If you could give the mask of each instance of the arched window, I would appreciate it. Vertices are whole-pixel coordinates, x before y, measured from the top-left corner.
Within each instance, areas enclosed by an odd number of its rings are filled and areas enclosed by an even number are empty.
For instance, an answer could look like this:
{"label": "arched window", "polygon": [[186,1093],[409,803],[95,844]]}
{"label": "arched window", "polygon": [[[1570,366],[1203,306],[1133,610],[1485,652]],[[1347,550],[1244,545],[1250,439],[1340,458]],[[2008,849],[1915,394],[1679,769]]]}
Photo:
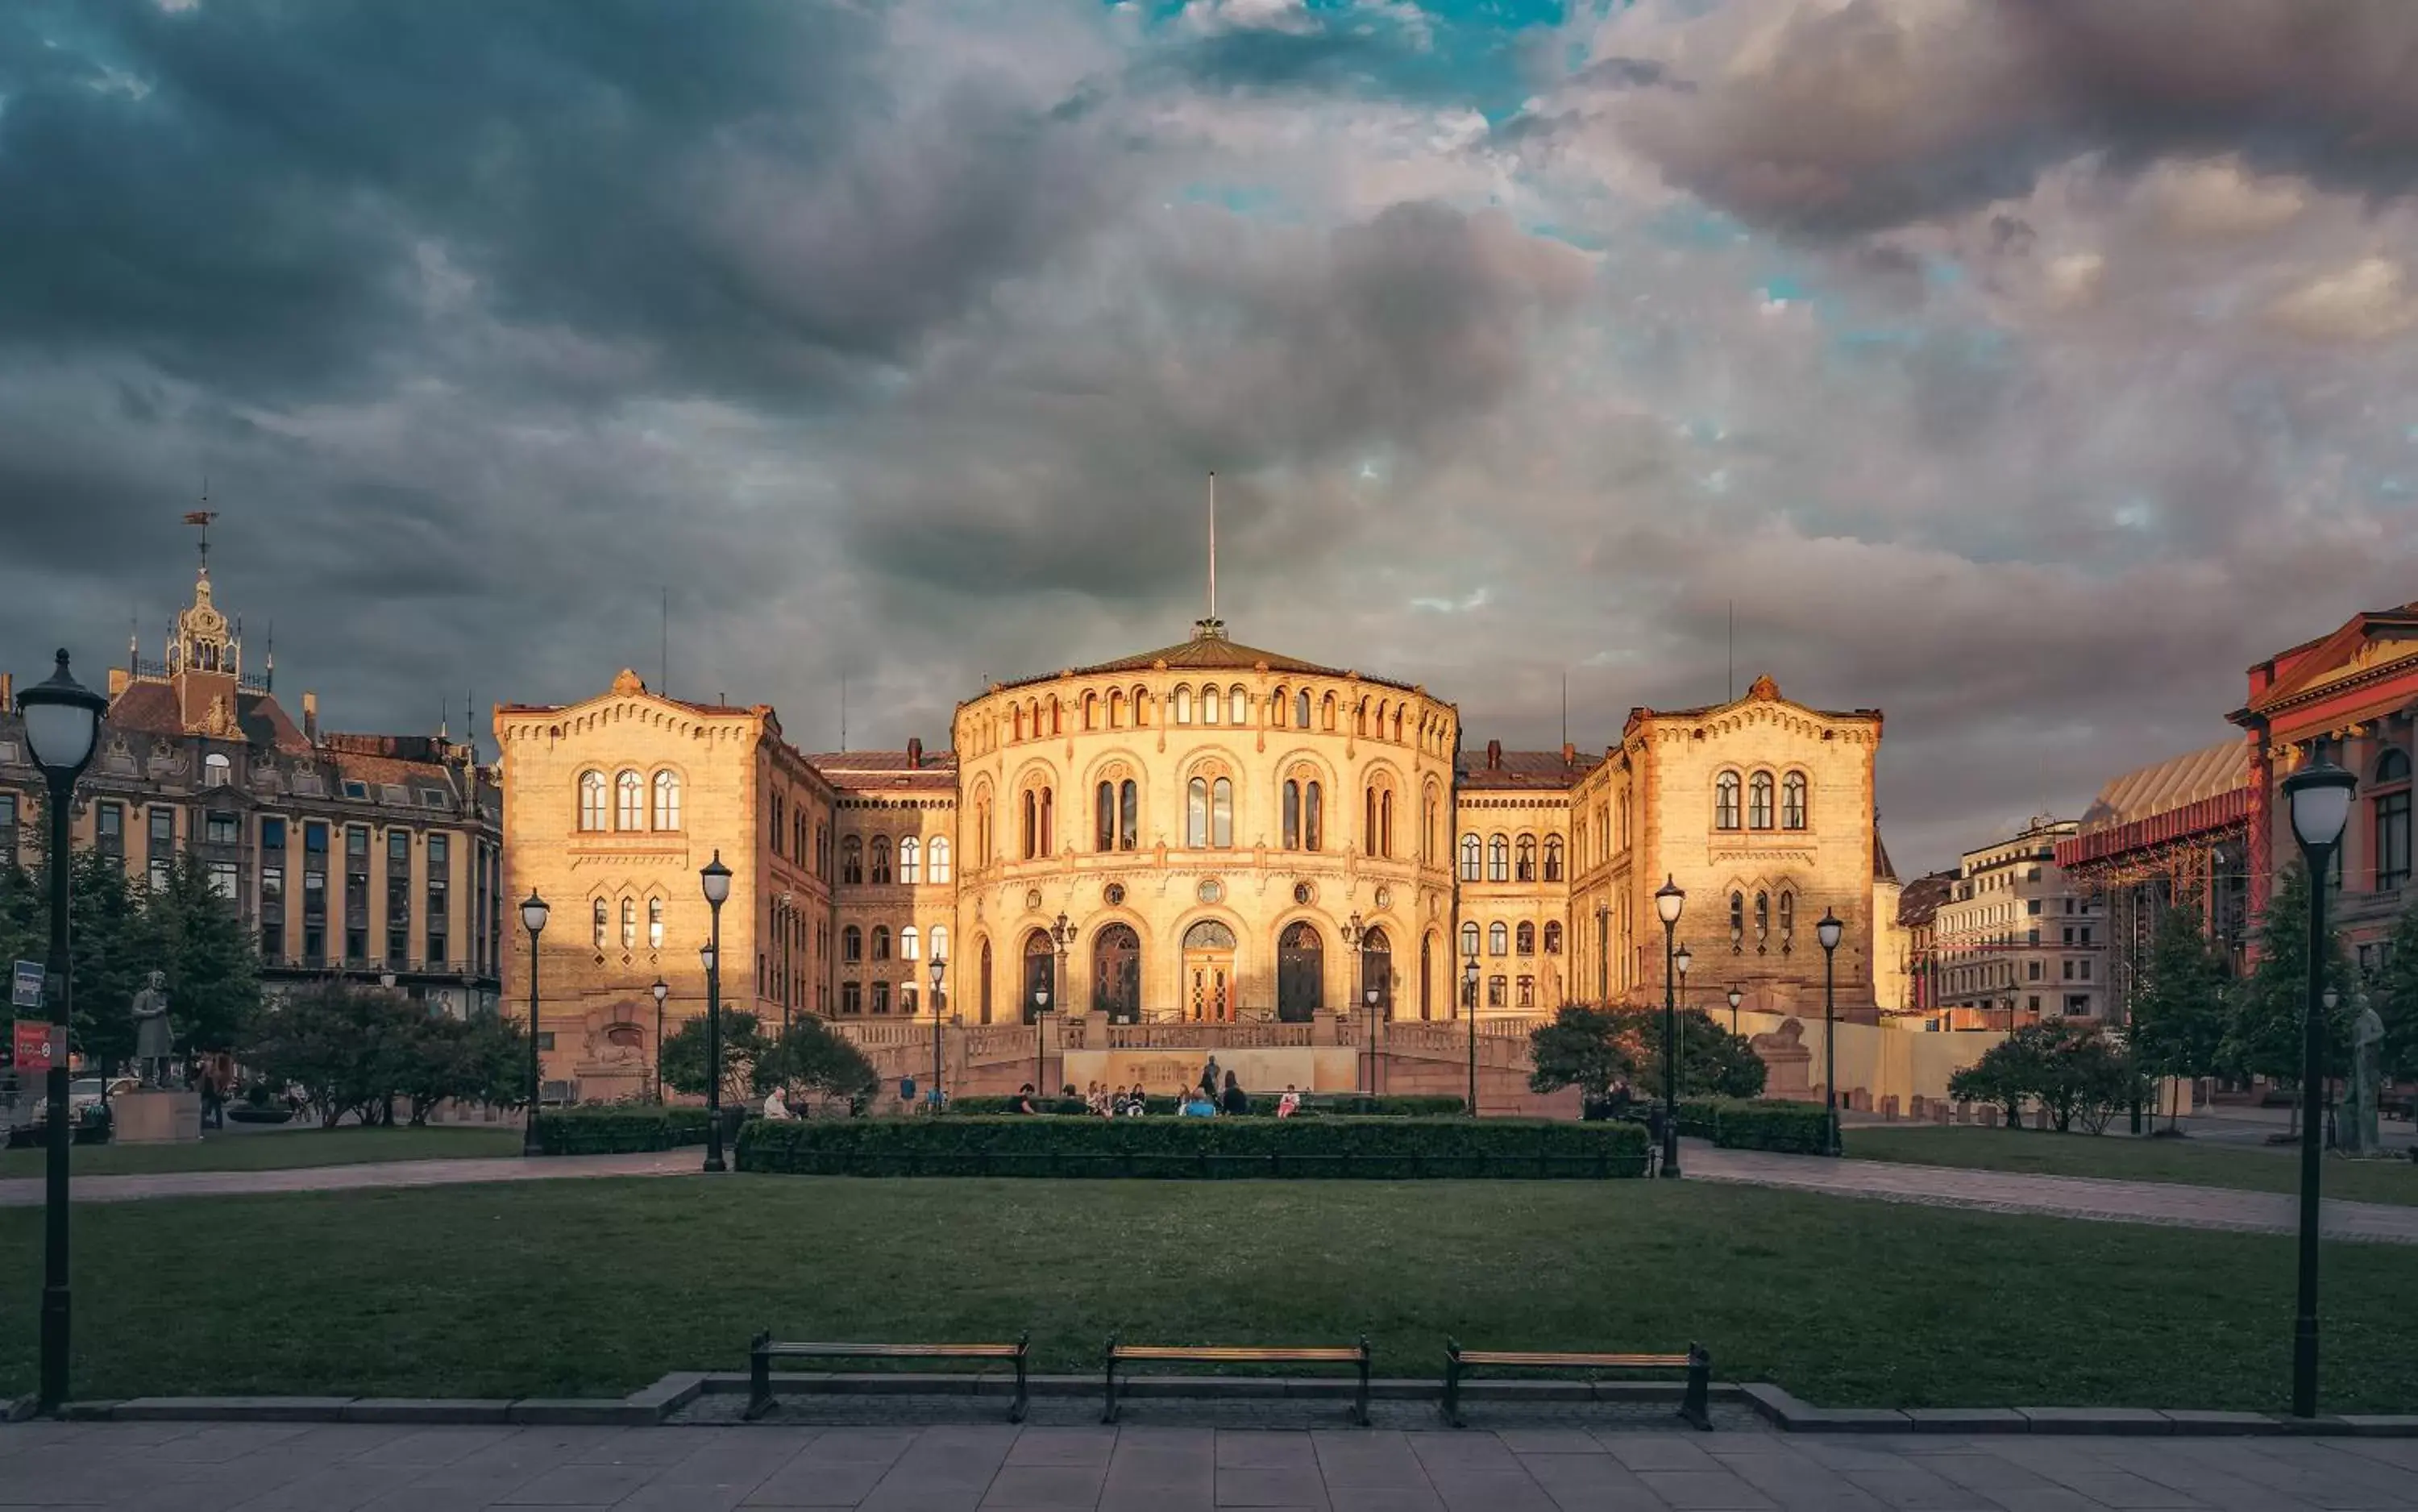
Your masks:
{"label": "arched window", "polygon": [[845,884],[861,884],[864,880],[862,842],[856,835],[845,836],[841,843],[841,881]]}
{"label": "arched window", "polygon": [[1303,848],[1312,851],[1323,850],[1323,784],[1313,780],[1307,783],[1304,792],[1303,825]]}
{"label": "arched window", "polygon": [[1389,788],[1381,791],[1379,797],[1379,856],[1390,859],[1394,854],[1393,827],[1393,793]]}
{"label": "arched window", "polygon": [[1488,847],[1488,880],[1493,882],[1507,881],[1509,878],[1509,843],[1507,836],[1498,833],[1491,837]]}
{"label": "arched window", "polygon": [[1119,784],[1118,849],[1129,851],[1138,848],[1139,787],[1136,780],[1127,777]]}
{"label": "arched window", "polygon": [[1173,692],[1173,723],[1180,725],[1192,724],[1192,694],[1189,686],[1179,686]]}
{"label": "arched window", "polygon": [[1536,988],[1535,978],[1530,975],[1523,975],[1517,978],[1516,985],[1517,991],[1516,1006],[1525,1009],[1536,1007]]}
{"label": "arched window", "polygon": [[1290,698],[1287,691],[1280,687],[1270,695],[1268,720],[1270,727],[1280,728],[1286,726]]}
{"label": "arched window", "polygon": [[1531,922],[1522,922],[1517,927],[1515,938],[1517,953],[1522,955],[1533,955],[1536,952],[1537,939],[1536,927]]}
{"label": "arched window", "polygon": [[1548,955],[1560,955],[1564,951],[1564,926],[1559,921],[1549,921],[1543,927],[1543,953]]}
{"label": "arched window", "polygon": [[1125,721],[1125,696],[1122,690],[1111,691],[1110,697],[1110,725],[1111,729],[1124,727]]}
{"label": "arched window", "polygon": [[643,782],[638,772],[625,770],[616,776],[618,812],[617,828],[622,831],[638,831],[644,828],[645,814]]}
{"label": "arched window", "polygon": [[1758,891],[1754,899],[1755,927],[1758,940],[1759,952],[1763,949],[1769,934],[1770,917],[1768,893]]}
{"label": "arched window", "polygon": [[1791,771],[1784,777],[1782,787],[1782,828],[1794,831],[1804,830],[1807,826],[1807,779],[1803,773]]}
{"label": "arched window", "polygon": [[1213,685],[1202,688],[1201,695],[1201,723],[1205,725],[1214,725],[1220,723],[1221,700],[1219,690]]}
{"label": "arched window", "polygon": [[1322,728],[1326,732],[1334,732],[1337,728],[1337,719],[1338,704],[1336,695],[1331,692],[1324,696],[1322,707]]}
{"label": "arched window", "polygon": [[1213,781],[1211,794],[1211,846],[1217,848],[1229,848],[1232,844],[1233,787],[1230,779],[1221,776]]}
{"label": "arched window", "polygon": [[1562,837],[1555,835],[1547,838],[1544,844],[1544,865],[1543,879],[1548,882],[1561,882],[1564,878],[1565,846]]}
{"label": "arched window", "polygon": [[1283,783],[1281,790],[1281,848],[1290,850],[1301,848],[1301,808],[1302,799],[1301,785],[1298,780],[1289,778]]}
{"label": "arched window", "polygon": [[1420,859],[1422,863],[1434,863],[1442,860],[1440,834],[1440,804],[1434,788],[1430,787],[1423,802],[1421,849]]}
{"label": "arched window", "polygon": [[901,926],[898,935],[898,956],[901,960],[913,961],[920,959],[920,938],[918,930],[912,925]]}
{"label": "arched window", "polygon": [[1779,895],[1779,925],[1784,953],[1792,947],[1795,917],[1795,908],[1793,893],[1783,890]]}
{"label": "arched window", "polygon": [[864,942],[862,929],[858,925],[849,924],[842,931],[842,946],[843,961],[849,963],[861,962],[864,956]]}
{"label": "arched window", "polygon": [[1248,722],[1248,696],[1245,688],[1239,684],[1230,687],[1228,698],[1230,717],[1229,722],[1235,725],[1247,725]]}
{"label": "arched window", "polygon": [[593,943],[595,949],[601,951],[606,948],[608,943],[609,917],[608,906],[605,900],[599,898],[594,901],[592,909]]}
{"label": "arched window", "polygon": [[648,906],[648,944],[650,949],[660,950],[663,946],[665,926],[663,899],[650,899]]}
{"label": "arched window", "polygon": [[1099,700],[1096,693],[1088,692],[1083,695],[1082,708],[1082,727],[1087,732],[1094,730],[1098,727]]}
{"label": "arched window", "polygon": [[1368,734],[1368,721],[1370,710],[1369,700],[1365,697],[1359,700],[1354,709],[1354,737],[1365,738]]}
{"label": "arched window", "polygon": [[1733,832],[1740,827],[1740,780],[1737,772],[1724,771],[1718,776],[1716,784],[1716,829]]}
{"label": "arched window", "polygon": [[1745,927],[1745,899],[1742,892],[1734,891],[1729,897],[1730,928],[1734,954],[1738,953],[1741,948]]}
{"label": "arched window", "polygon": [[936,924],[931,927],[929,939],[931,958],[940,961],[944,961],[948,959],[947,952],[948,935],[946,926]]}
{"label": "arched window", "polygon": [[1773,827],[1773,781],[1769,772],[1753,773],[1749,785],[1749,829],[1767,830]]}
{"label": "arched window", "polygon": [[1205,778],[1195,776],[1187,785],[1186,844],[1190,848],[1205,848],[1208,843],[1208,784]]}
{"label": "arched window", "polygon": [[1363,843],[1364,852],[1372,857],[1381,856],[1378,810],[1379,789],[1373,785],[1364,788],[1364,827]]}
{"label": "arched window", "polygon": [[609,813],[607,805],[607,784],[603,772],[591,770],[582,772],[578,780],[579,800],[578,827],[582,832],[601,832],[609,828]]}
{"label": "arched window", "polygon": [[891,843],[887,836],[877,836],[870,842],[869,880],[873,885],[886,885],[892,881]]}
{"label": "arched window", "polygon": [[899,882],[903,884],[918,884],[922,881],[921,847],[918,839],[912,836],[900,838],[897,848],[897,870]]}
{"label": "arched window", "polygon": [[1116,785],[1104,779],[1095,785],[1095,814],[1094,828],[1095,850],[1105,852],[1116,848]]}
{"label": "arched window", "polygon": [[1489,977],[1487,981],[1487,1005],[1495,1008],[1507,1007],[1507,979],[1505,975],[1497,974]]}
{"label": "arched window", "polygon": [[929,845],[930,880],[937,885],[951,882],[951,846],[946,837],[935,837]]}
{"label": "arched window", "polygon": [[1462,834],[1460,844],[1460,881],[1476,882],[1482,880],[1483,852],[1483,842],[1478,834],[1472,832]]}
{"label": "arched window", "polygon": [[678,774],[668,770],[656,771],[653,777],[653,828],[658,831],[678,831],[681,827],[681,786]]}
{"label": "arched window", "polygon": [[636,905],[635,899],[623,898],[620,908],[620,943],[623,950],[635,949],[636,941]]}
{"label": "arched window", "polygon": [[1473,921],[1464,921],[1461,927],[1461,942],[1462,954],[1466,957],[1476,957],[1480,952],[1480,925]]}
{"label": "arched window", "polygon": [[1294,699],[1294,724],[1298,727],[1307,731],[1311,726],[1311,695],[1307,688],[1297,691]]}
{"label": "arched window", "polygon": [[1535,836],[1523,833],[1517,840],[1517,858],[1515,879],[1522,882],[1532,882],[1538,879],[1537,863],[1538,848]]}
{"label": "arched window", "polygon": [[888,926],[876,924],[871,931],[871,958],[878,962],[891,959],[891,935]]}
{"label": "arched window", "polygon": [[1403,710],[1398,704],[1393,710],[1391,737],[1394,742],[1400,743],[1403,737]]}
{"label": "arched window", "polygon": [[2409,756],[2399,749],[2387,749],[2375,765],[2373,785],[2375,889],[2380,892],[2396,890],[2409,882],[2411,873],[2410,848],[2411,767]]}
{"label": "arched window", "polygon": [[1497,956],[1507,955],[1508,947],[1509,932],[1507,924],[1498,920],[1488,925],[1488,937],[1489,954]]}

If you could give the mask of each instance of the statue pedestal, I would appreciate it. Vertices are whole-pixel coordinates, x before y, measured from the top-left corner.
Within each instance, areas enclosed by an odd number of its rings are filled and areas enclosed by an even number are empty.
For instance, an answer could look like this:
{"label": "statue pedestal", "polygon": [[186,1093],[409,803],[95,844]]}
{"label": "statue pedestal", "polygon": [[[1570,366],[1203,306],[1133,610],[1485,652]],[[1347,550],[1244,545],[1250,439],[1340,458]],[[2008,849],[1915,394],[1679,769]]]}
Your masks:
{"label": "statue pedestal", "polygon": [[197,1092],[145,1089],[121,1094],[111,1101],[114,1119],[113,1142],[124,1144],[151,1144],[198,1141],[201,1137],[201,1103]]}

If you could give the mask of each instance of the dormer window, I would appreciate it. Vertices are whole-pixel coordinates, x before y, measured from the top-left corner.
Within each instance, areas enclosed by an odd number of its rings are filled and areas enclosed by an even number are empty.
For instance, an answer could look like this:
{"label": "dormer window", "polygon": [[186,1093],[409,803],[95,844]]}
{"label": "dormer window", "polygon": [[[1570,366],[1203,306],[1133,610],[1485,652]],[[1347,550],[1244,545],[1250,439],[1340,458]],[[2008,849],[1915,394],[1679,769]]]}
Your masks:
{"label": "dormer window", "polygon": [[212,753],[204,757],[204,787],[223,787],[230,785],[232,772],[230,758],[222,754]]}

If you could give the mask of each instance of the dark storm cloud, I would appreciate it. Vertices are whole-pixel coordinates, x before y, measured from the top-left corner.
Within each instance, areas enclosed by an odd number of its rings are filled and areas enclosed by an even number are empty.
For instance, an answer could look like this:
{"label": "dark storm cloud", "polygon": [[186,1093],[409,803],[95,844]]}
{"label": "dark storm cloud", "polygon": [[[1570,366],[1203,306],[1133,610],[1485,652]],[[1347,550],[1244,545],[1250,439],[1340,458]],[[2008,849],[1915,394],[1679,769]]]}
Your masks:
{"label": "dark storm cloud", "polygon": [[[1855,0],[1842,7],[1753,5],[1724,8],[1677,29],[1698,33],[1685,68],[1662,59],[1607,58],[1576,75],[1570,96],[1599,95],[1597,105],[1678,185],[1752,220],[1810,233],[1852,235],[2024,193],[2043,168],[2089,151],[2137,163],[2165,156],[2240,152],[2255,168],[2297,172],[2325,185],[2397,195],[2418,184],[2418,92],[2407,84],[2418,63],[2418,7],[2396,0]],[[1672,72],[1696,89],[1637,89]]]}

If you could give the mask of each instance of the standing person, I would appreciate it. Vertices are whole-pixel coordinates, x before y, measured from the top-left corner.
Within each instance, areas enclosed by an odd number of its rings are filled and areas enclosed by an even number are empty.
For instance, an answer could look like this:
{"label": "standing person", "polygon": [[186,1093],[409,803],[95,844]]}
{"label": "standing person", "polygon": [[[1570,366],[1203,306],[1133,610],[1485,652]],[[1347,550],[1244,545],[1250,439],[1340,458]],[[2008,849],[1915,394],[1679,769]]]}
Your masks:
{"label": "standing person", "polygon": [[205,1129],[223,1129],[223,1097],[213,1071],[205,1068],[200,1077],[198,1089],[201,1106],[201,1126]]}
{"label": "standing person", "polygon": [[1224,1080],[1224,1090],[1220,1105],[1220,1112],[1230,1116],[1241,1116],[1249,1112],[1249,1098],[1240,1087],[1235,1073],[1227,1072]]}
{"label": "standing person", "polygon": [[1215,1101],[1218,1095],[1220,1069],[1213,1052],[1205,1063],[1199,1084],[1201,1091],[1208,1099]]}

